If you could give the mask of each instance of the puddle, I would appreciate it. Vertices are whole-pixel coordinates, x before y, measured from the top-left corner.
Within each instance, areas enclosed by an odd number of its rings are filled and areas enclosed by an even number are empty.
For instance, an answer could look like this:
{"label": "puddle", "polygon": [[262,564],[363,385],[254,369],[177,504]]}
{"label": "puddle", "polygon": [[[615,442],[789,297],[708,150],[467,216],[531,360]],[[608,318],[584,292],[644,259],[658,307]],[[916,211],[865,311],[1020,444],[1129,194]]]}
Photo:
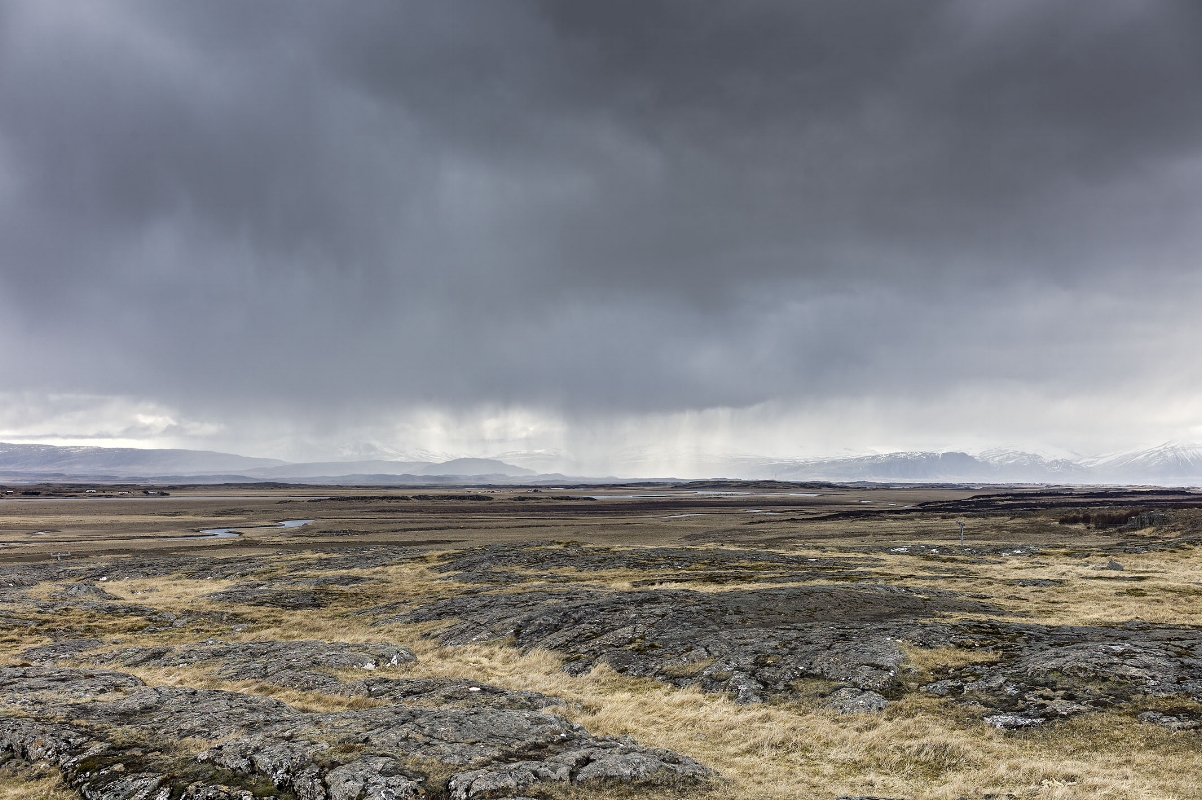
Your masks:
{"label": "puddle", "polygon": [[287,529],[300,527],[316,520],[313,519],[294,519],[283,521],[275,525],[261,526],[244,526],[240,529],[230,528],[218,528],[200,529],[199,535],[180,537],[173,537],[168,540],[191,540],[217,538],[236,538],[242,535],[240,530],[267,530],[283,528]]}
{"label": "puddle", "polygon": [[180,537],[173,537],[169,540],[190,540],[216,538],[236,538],[241,535],[238,531],[228,528],[212,528],[208,529],[201,529],[199,535]]}
{"label": "puddle", "polygon": [[593,499],[598,500],[621,499],[633,499],[656,498],[663,498],[669,496],[662,494],[630,494],[628,495],[603,495],[589,496]]}

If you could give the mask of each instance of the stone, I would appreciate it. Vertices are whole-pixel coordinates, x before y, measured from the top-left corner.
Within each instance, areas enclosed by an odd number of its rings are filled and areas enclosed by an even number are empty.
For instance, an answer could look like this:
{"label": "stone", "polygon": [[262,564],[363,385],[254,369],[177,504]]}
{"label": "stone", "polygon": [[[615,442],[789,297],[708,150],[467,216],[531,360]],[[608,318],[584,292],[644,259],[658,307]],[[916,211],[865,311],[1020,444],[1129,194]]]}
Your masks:
{"label": "stone", "polygon": [[372,677],[338,686],[334,693],[346,696],[360,696],[405,703],[411,705],[445,708],[449,707],[502,708],[517,710],[537,710],[565,704],[564,700],[536,692],[521,690],[508,690],[482,683],[463,679],[401,679]]}
{"label": "stone", "polygon": [[123,695],[145,686],[144,682],[134,676],[123,673],[104,670],[78,670],[62,668],[33,666],[0,668],[0,698],[6,704],[25,705],[36,704],[50,698],[91,698]]}
{"label": "stone", "polygon": [[998,714],[987,716],[983,719],[987,724],[1001,729],[1010,730],[1021,729],[1029,727],[1034,727],[1043,724],[1044,720],[1040,718],[1027,716],[1016,714]]}
{"label": "stone", "polygon": [[78,669],[0,667],[0,752],[28,762],[49,761],[88,800],[162,800],[180,796],[203,800],[262,798],[265,784],[299,800],[393,800],[420,796],[429,787],[429,775],[408,765],[437,762],[454,768],[446,789],[453,797],[486,797],[498,791],[549,783],[656,785],[708,779],[714,772],[683,755],[667,750],[642,747],[627,739],[599,738],[559,715],[503,708],[437,708],[394,705],[329,713],[302,712],[272,698],[219,690],[172,686],[146,687],[134,676]]}
{"label": "stone", "polygon": [[825,579],[849,580],[870,575],[868,569],[882,562],[879,557],[862,555],[815,558],[782,554],[769,551],[722,548],[697,549],[676,547],[615,548],[574,543],[563,544],[543,541],[517,544],[502,543],[445,554],[437,568],[462,582],[509,585],[530,579],[551,580],[558,576],[540,570],[568,568],[583,572],[619,569],[651,573],[655,577],[633,582],[635,586],[703,580],[714,583],[753,581],[760,583],[794,583]]}
{"label": "stone", "polygon": [[942,680],[927,684],[921,687],[922,691],[942,697],[955,695],[960,693],[963,689],[963,683],[958,680]]}
{"label": "stone", "polygon": [[1055,626],[991,622],[955,624],[948,640],[974,646],[989,645],[997,660],[988,664],[971,664],[949,670],[945,678],[923,687],[924,691],[945,696],[961,694],[965,700],[976,701],[998,714],[1050,721],[1135,700],[1139,696],[1197,696],[1202,693],[1202,631],[1186,628],[1160,627],[1143,624],[1117,627]]}
{"label": "stone", "polygon": [[94,584],[84,583],[74,583],[64,585],[51,592],[50,597],[56,599],[88,598],[106,600],[118,600],[118,597],[106,591],[101,587]]}
{"label": "stone", "polygon": [[1186,730],[1195,730],[1202,727],[1202,720],[1192,718],[1184,714],[1175,715],[1162,713],[1154,710],[1149,710],[1139,714],[1137,718],[1142,722],[1159,725],[1173,731]]}
{"label": "stone", "polygon": [[887,701],[883,696],[875,692],[863,690],[852,687],[847,687],[834,692],[821,706],[845,714],[853,714],[883,711],[887,706]]}
{"label": "stone", "polygon": [[250,791],[221,785],[194,783],[186,787],[182,796],[182,800],[257,800]]}
{"label": "stone", "polygon": [[629,675],[653,677],[680,686],[695,685],[707,691],[731,693],[740,702],[758,702],[772,694],[788,694],[795,680],[811,675],[878,692],[895,685],[903,656],[898,639],[925,640],[917,621],[946,610],[988,607],[950,593],[885,586],[858,587],[818,586],[708,593],[684,590],[634,591],[576,590],[463,595],[430,603],[388,621],[413,622],[448,621],[448,625],[434,634],[443,644],[456,645],[510,639],[521,649],[551,649],[566,654],[565,672],[582,675],[600,662]]}
{"label": "stone", "polygon": [[421,782],[406,776],[394,759],[380,756],[373,757],[369,756],[339,766],[329,771],[325,777],[329,800],[402,800],[419,797],[423,793]]}
{"label": "stone", "polygon": [[337,693],[343,684],[334,674],[334,670],[367,670],[410,663],[417,660],[407,647],[383,642],[356,643],[326,642],[312,640],[229,642],[210,640],[204,643],[174,647],[125,648],[96,656],[94,662],[127,666],[148,666],[171,667],[214,664],[220,677],[232,680],[254,680],[269,684],[304,690]]}
{"label": "stone", "polygon": [[541,762],[525,761],[461,772],[454,775],[448,784],[452,800],[473,800],[478,797],[511,796],[511,792],[532,787],[540,783],[582,784],[633,783],[670,783],[680,779],[699,779],[711,776],[713,772],[691,760],[667,750],[642,748],[616,740],[607,740],[594,747],[565,752]]}
{"label": "stone", "polygon": [[23,650],[20,654],[21,659],[30,663],[47,666],[55,665],[58,661],[77,658],[81,653],[96,649],[102,645],[102,641],[94,638],[75,638]]}
{"label": "stone", "polygon": [[338,593],[332,590],[319,588],[284,588],[258,581],[250,581],[237,584],[228,589],[204,595],[205,599],[215,602],[259,606],[266,606],[294,610],[310,610],[328,607],[338,599]]}

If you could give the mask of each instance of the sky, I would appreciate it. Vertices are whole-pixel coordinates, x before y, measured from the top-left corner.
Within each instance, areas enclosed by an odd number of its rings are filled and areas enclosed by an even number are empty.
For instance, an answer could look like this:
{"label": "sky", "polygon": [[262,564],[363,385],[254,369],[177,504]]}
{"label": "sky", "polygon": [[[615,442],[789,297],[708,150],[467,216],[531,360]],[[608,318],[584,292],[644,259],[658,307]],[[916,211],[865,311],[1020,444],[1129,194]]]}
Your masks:
{"label": "sky", "polygon": [[8,0],[0,5],[0,441],[190,447],[290,459],[489,456],[579,474],[686,474],[708,459],[1003,447],[1085,456],[1202,436],[1202,6],[1190,0],[816,1],[675,2],[666,0],[298,3],[280,0],[171,3],[100,0]]}

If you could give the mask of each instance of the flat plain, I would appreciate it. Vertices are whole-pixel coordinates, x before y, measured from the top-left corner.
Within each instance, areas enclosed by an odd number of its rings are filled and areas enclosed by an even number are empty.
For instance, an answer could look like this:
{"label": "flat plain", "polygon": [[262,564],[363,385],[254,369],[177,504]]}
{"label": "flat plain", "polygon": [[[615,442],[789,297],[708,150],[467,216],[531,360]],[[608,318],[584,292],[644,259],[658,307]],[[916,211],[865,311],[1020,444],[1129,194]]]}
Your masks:
{"label": "flat plain", "polygon": [[360,489],[292,486],[9,486],[0,498],[0,797],[87,798],[572,798],[1192,798],[1202,794],[1202,493],[1184,490],[848,485],[708,482],[571,488]]}

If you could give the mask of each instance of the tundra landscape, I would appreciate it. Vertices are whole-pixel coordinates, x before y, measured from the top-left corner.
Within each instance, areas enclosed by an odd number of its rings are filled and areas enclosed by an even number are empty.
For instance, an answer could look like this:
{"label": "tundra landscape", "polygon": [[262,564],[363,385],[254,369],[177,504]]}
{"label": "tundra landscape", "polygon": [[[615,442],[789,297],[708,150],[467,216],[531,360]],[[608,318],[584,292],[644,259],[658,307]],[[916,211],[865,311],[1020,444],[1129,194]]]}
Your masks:
{"label": "tundra landscape", "polygon": [[695,0],[308,0],[0,0],[0,800],[1202,800],[1202,53],[1202,3],[1197,0],[766,0],[700,3]]}
{"label": "tundra landscape", "polygon": [[5,664],[0,672],[0,797],[104,800],[135,798],[697,798],[1182,798],[1202,796],[1202,498],[1199,491],[695,482],[573,488],[367,489],[290,486],[25,485],[8,487],[0,500],[0,609]]}

